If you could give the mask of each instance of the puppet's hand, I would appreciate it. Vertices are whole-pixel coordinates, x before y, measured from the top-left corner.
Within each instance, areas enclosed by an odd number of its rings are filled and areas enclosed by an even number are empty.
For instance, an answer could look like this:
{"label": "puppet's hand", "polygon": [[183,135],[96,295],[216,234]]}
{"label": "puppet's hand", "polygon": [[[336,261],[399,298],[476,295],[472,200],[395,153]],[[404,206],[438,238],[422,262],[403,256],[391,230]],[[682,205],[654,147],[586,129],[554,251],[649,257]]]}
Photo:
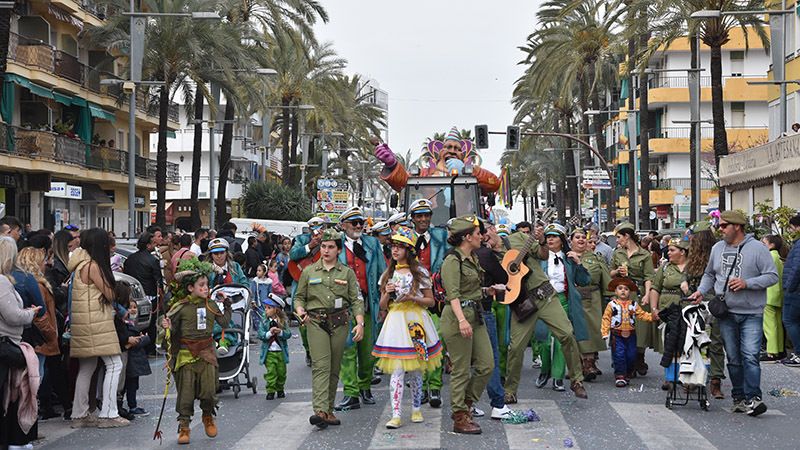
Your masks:
{"label": "puppet's hand", "polygon": [[374,151],[375,155],[379,160],[385,164],[385,166],[390,168],[396,166],[397,160],[394,154],[386,143],[376,146]]}
{"label": "puppet's hand", "polygon": [[454,170],[459,174],[462,174],[463,169],[465,165],[464,162],[459,159],[455,158],[451,158],[446,161],[446,165],[448,174],[452,174]]}

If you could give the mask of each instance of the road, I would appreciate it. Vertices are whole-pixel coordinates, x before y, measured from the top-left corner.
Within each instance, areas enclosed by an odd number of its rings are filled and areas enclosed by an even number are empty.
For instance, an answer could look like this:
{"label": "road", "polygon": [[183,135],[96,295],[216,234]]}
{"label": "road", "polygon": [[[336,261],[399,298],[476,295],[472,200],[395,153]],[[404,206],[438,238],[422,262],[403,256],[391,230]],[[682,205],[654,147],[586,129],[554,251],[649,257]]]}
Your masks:
{"label": "road", "polygon": [[[601,353],[600,367],[604,373],[597,381],[587,384],[589,400],[578,400],[570,392],[558,393],[548,387],[537,390],[533,383],[539,371],[526,362],[517,409],[533,408],[543,420],[522,425],[503,424],[487,417],[477,419],[484,431],[481,436],[463,436],[451,432],[447,377],[444,390],[444,408],[437,410],[423,405],[424,424],[410,424],[410,396],[404,399],[404,427],[390,431],[383,426],[389,418],[388,376],[373,391],[378,404],[337,414],[343,425],[319,432],[309,425],[310,405],[310,369],[305,366],[303,351],[296,329],[291,341],[291,362],[288,368],[287,398],[265,401],[262,367],[256,367],[253,373],[259,380],[258,395],[244,389],[237,400],[229,390],[220,394],[219,435],[215,440],[205,437],[198,415],[192,424],[192,448],[213,449],[225,448],[328,449],[450,448],[490,449],[507,448],[518,449],[565,448],[565,439],[571,439],[575,448],[654,449],[678,448],[687,449],[797,449],[796,433],[800,408],[800,397],[773,397],[766,393],[773,389],[787,388],[800,391],[800,370],[773,364],[763,366],[762,385],[770,411],[758,418],[730,413],[729,383],[723,383],[728,399],[712,400],[710,412],[702,411],[696,401],[669,411],[664,406],[665,394],[660,389],[662,372],[656,354],[649,354],[650,375],[634,380],[629,388],[614,388],[608,352]],[[164,386],[163,360],[151,360],[154,375],[141,380],[139,403],[152,415],[136,419],[131,426],[119,429],[70,429],[68,422],[56,418],[39,424],[43,438],[34,447],[63,450],[176,448],[177,442],[173,387],[168,398],[163,427],[164,439],[162,444],[152,439]],[[251,346],[252,359],[257,360],[259,343]],[[489,411],[488,401],[484,395],[478,407]]]}

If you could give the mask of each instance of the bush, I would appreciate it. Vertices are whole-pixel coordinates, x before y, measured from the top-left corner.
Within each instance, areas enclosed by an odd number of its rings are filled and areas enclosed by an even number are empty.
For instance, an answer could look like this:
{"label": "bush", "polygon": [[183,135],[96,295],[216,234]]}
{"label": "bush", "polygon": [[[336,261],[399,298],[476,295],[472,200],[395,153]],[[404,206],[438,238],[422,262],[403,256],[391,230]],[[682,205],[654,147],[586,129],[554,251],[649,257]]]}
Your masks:
{"label": "bush", "polygon": [[242,201],[245,213],[247,218],[280,220],[307,221],[312,215],[309,199],[299,190],[272,182],[252,182],[247,185],[242,197]]}

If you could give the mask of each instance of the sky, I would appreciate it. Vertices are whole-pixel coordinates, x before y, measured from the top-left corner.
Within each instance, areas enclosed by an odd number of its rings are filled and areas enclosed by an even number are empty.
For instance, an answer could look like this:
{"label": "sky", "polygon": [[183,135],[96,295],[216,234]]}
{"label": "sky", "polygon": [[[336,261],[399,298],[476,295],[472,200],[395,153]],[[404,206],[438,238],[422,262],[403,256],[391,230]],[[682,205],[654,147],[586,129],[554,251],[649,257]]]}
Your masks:
{"label": "sky", "polygon": [[[504,0],[498,3],[479,0],[446,1],[436,0],[413,0],[399,1],[377,0],[330,0],[322,2],[329,14],[329,23],[315,26],[318,41],[332,42],[338,54],[348,60],[348,72],[357,73],[376,80],[389,97],[388,143],[394,152],[404,154],[411,148],[413,156],[418,156],[424,140],[435,132],[446,132],[453,126],[472,130],[476,124],[488,124],[491,131],[502,131],[512,123],[514,112],[510,102],[514,83],[523,73],[524,67],[518,64],[525,56],[518,48],[535,29],[535,13],[540,0]],[[482,151],[483,166],[499,175],[498,161],[505,146],[504,136],[490,136],[490,149]],[[511,220],[522,220],[523,214],[520,206],[511,211]]]}

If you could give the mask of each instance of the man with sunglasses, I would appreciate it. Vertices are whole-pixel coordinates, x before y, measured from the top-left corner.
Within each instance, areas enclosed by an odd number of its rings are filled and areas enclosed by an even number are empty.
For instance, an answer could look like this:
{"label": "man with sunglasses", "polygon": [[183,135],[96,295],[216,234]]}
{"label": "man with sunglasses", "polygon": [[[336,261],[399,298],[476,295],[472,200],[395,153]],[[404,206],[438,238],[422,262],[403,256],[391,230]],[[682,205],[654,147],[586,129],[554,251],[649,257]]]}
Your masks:
{"label": "man with sunglasses", "polygon": [[359,291],[364,300],[364,338],[359,343],[349,340],[343,356],[340,375],[343,385],[344,397],[335,409],[338,411],[361,408],[359,399],[368,405],[376,404],[370,389],[375,361],[371,353],[379,331],[378,326],[380,307],[379,279],[387,267],[380,244],[376,238],[364,234],[365,218],[362,209],[356,206],[345,211],[340,217],[340,225],[343,231],[343,250],[339,256],[339,261],[355,272],[359,287]]}
{"label": "man with sunglasses", "polygon": [[[430,164],[426,167],[421,167],[419,176],[428,177],[444,177],[451,176],[455,172],[461,174],[467,163],[473,163],[476,156],[472,140],[462,139],[458,127],[453,127],[446,136],[443,142],[436,140],[428,143],[426,156],[430,157]],[[403,164],[399,162],[387,144],[383,143],[375,147],[375,155],[384,165],[380,178],[385,181],[396,191],[402,190],[408,182],[409,174]],[[483,194],[487,195],[498,190],[500,181],[492,172],[474,165],[471,173],[477,180]]]}
{"label": "man with sunglasses", "polygon": [[741,212],[728,210],[720,215],[719,225],[723,238],[712,247],[711,254],[699,287],[690,297],[697,302],[703,299],[704,294],[715,294],[723,297],[729,311],[722,317],[717,317],[728,361],[728,370],[732,384],[733,412],[738,413],[744,412],[751,416],[757,416],[766,412],[767,407],[762,401],[762,393],[760,388],[761,374],[759,359],[763,328],[763,311],[766,304],[766,289],[778,282],[777,270],[769,250],[751,235],[745,233],[747,219]]}

